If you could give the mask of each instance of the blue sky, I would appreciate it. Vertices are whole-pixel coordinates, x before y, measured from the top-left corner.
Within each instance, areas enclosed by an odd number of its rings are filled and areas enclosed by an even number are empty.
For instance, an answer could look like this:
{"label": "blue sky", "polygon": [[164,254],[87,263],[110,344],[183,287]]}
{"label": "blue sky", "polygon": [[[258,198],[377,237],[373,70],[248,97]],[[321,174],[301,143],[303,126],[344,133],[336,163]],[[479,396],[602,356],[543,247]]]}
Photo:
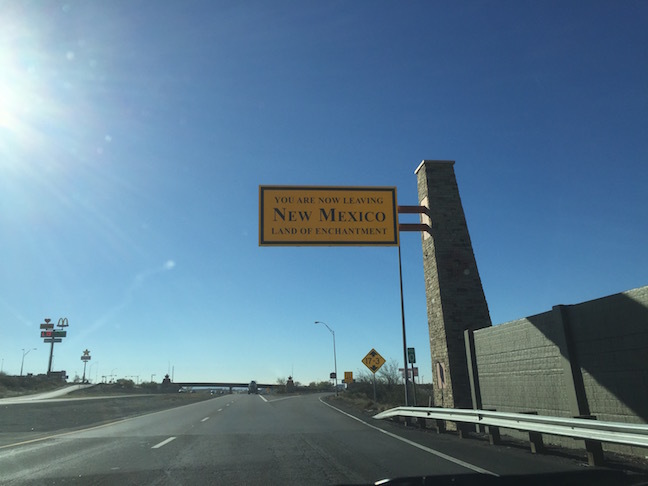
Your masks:
{"label": "blue sky", "polygon": [[[292,373],[301,382],[325,380],[333,367],[331,334],[314,320],[326,322],[336,333],[338,372],[363,370],[362,357],[373,347],[388,359],[402,360],[397,248],[258,247],[258,185],[265,184],[397,186],[399,204],[417,204],[415,169],[422,159],[453,160],[476,257],[493,324],[648,284],[648,191],[648,3],[637,1],[513,1],[497,2],[304,2],[300,1],[254,2],[0,2],[0,296],[0,356],[5,373],[19,374],[23,349],[38,348],[25,357],[25,372],[46,372],[49,349],[38,336],[43,318],[69,318],[68,338],[55,347],[54,368],[82,374],[81,351],[91,350],[91,378],[111,374],[159,380],[173,367],[176,380],[221,380],[273,382]],[[408,345],[415,347],[423,380],[431,379],[420,235],[401,235]]]}

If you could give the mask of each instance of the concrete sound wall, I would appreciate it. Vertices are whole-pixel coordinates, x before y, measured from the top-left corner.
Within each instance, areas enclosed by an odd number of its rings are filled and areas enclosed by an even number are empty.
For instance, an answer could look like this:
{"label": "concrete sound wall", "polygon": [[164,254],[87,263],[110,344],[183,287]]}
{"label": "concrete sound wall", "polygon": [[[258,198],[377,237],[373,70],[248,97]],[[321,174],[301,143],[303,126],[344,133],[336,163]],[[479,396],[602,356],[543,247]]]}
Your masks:
{"label": "concrete sound wall", "polygon": [[588,405],[591,413],[597,416],[601,420],[648,423],[648,286],[580,304],[568,308],[569,327],[573,336],[576,356],[579,364]]}
{"label": "concrete sound wall", "polygon": [[502,411],[536,411],[540,414],[568,416],[570,413],[568,400],[564,393],[564,371],[561,361],[560,351],[552,339],[555,329],[552,312],[548,312],[529,318],[521,319],[490,328],[474,331],[477,367],[483,408],[492,408]]}
{"label": "concrete sound wall", "polygon": [[[639,423],[648,423],[648,286],[574,305],[554,307],[551,311],[487,328],[474,331],[474,363],[467,364],[474,367],[482,407],[510,412],[535,411],[539,414],[562,416],[594,415],[599,420]],[[646,455],[646,451],[619,446],[607,445],[605,449]],[[568,446],[575,441],[546,437],[546,441]]]}

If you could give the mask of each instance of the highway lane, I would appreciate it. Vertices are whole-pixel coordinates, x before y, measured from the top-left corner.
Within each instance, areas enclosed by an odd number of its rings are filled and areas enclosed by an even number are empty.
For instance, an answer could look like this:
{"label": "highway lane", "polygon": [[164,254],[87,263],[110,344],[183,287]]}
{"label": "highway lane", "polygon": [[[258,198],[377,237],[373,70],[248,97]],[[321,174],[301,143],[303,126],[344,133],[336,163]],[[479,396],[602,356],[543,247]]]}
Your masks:
{"label": "highway lane", "polygon": [[347,484],[371,483],[381,478],[424,475],[464,474],[510,474],[582,469],[582,465],[567,460],[544,456],[534,456],[524,451],[490,446],[478,441],[461,441],[456,438],[403,429],[388,423],[359,421],[322,402],[317,394],[292,397],[245,395],[226,395],[217,398],[78,431],[53,433],[50,439],[4,446],[0,450],[0,479],[3,484]]}
{"label": "highway lane", "polygon": [[47,436],[62,430],[76,430],[93,425],[110,422],[127,417],[141,415],[146,413],[175,407],[209,398],[209,396],[201,393],[191,394],[179,394],[154,394],[142,395],[134,394],[110,396],[94,396],[67,398],[54,398],[47,400],[32,400],[20,402],[3,401],[0,405],[0,447],[23,440]]}

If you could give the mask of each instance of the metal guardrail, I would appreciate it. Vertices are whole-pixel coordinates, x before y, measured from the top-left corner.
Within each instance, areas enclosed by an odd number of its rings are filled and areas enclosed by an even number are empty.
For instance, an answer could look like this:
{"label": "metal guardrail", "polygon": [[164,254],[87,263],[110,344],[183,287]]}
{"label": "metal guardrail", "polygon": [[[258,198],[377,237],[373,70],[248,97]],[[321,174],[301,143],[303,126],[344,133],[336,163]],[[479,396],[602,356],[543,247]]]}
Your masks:
{"label": "metal guardrail", "polygon": [[375,419],[402,417],[443,420],[448,421],[477,424],[490,427],[495,427],[569,437],[574,438],[644,447],[648,447],[648,425],[601,421],[584,418],[567,418],[520,413],[513,413],[482,410],[460,409],[450,409],[430,407],[398,407],[380,413],[374,416]]}

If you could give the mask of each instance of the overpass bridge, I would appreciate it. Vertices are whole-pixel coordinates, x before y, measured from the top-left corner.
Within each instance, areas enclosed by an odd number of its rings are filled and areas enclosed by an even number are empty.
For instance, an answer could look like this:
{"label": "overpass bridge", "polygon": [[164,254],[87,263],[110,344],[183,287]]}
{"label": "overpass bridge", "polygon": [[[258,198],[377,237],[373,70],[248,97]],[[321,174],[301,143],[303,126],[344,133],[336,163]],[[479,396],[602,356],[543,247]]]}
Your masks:
{"label": "overpass bridge", "polygon": [[[213,388],[217,387],[222,388],[229,388],[231,392],[232,388],[248,388],[250,384],[249,382],[244,383],[236,382],[171,382],[171,385],[181,387],[190,387],[197,388],[195,387]],[[257,388],[275,388],[281,385],[273,384],[263,384],[257,382]]]}

